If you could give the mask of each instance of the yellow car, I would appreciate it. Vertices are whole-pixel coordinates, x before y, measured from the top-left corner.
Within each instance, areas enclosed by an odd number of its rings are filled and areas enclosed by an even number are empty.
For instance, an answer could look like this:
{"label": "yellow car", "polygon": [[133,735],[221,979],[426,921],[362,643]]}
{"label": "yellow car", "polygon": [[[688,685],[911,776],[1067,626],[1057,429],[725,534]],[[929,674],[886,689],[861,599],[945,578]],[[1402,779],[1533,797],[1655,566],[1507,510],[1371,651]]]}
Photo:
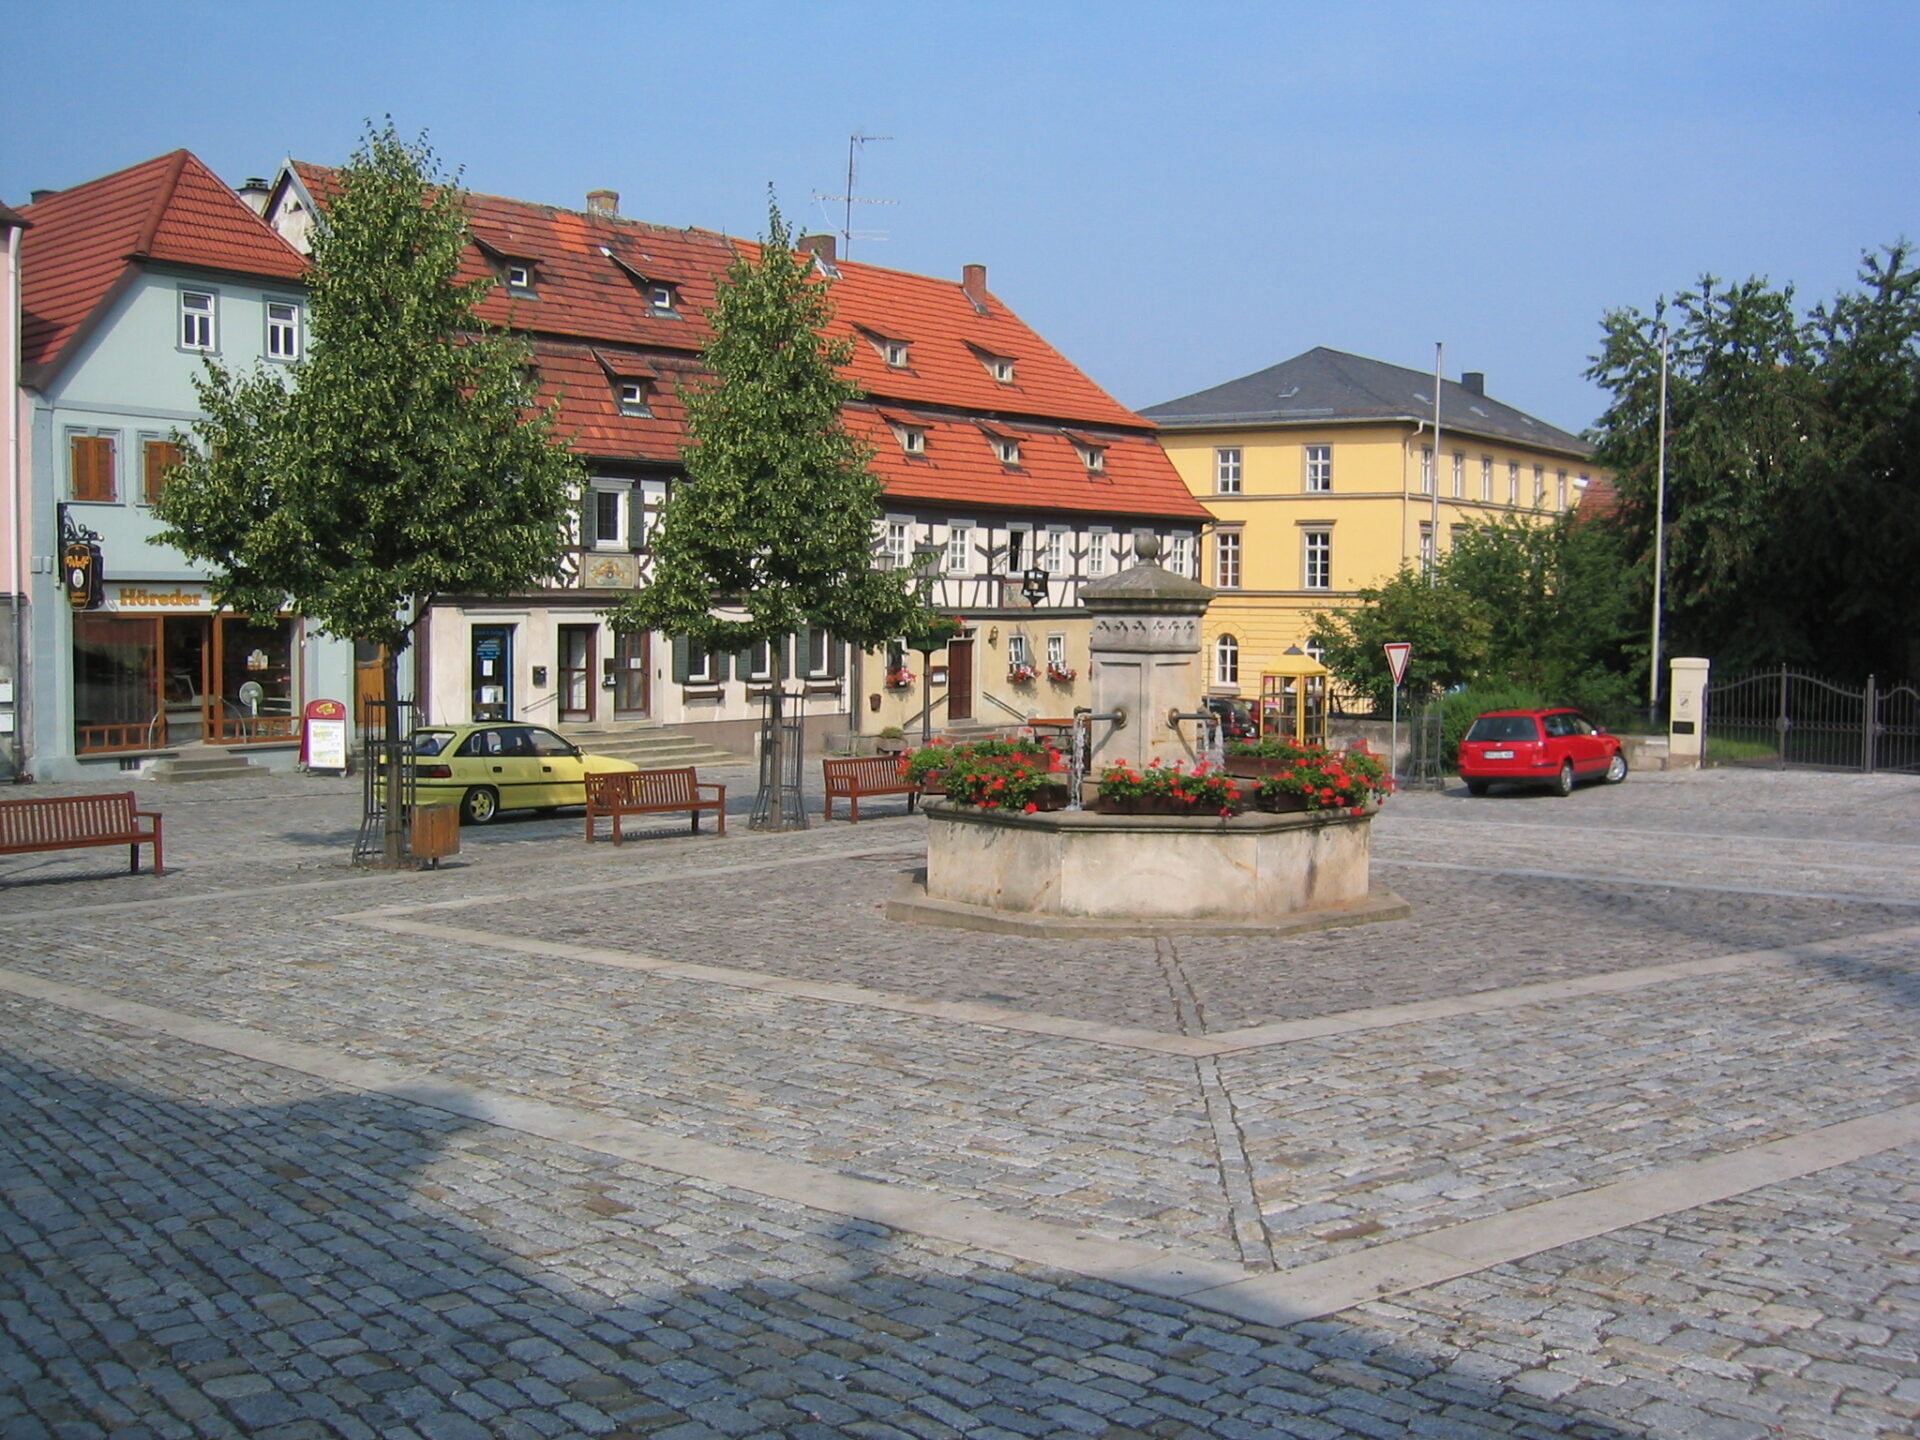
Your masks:
{"label": "yellow car", "polygon": [[585,753],[558,733],[540,726],[512,721],[418,728],[410,739],[417,804],[458,803],[462,823],[487,824],[504,810],[585,805],[585,774],[638,770],[634,762]]}

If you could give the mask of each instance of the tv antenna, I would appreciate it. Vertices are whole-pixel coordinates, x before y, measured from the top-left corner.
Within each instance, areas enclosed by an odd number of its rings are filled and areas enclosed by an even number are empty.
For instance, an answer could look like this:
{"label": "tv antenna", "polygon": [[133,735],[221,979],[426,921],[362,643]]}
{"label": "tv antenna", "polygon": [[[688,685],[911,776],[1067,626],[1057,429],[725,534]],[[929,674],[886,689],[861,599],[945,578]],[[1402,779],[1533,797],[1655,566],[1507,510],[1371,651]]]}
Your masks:
{"label": "tv antenna", "polygon": [[[893,200],[861,197],[856,194],[858,161],[863,145],[876,141],[889,141],[894,137],[856,132],[849,137],[845,194],[839,195],[827,195],[816,192],[814,197],[817,202],[836,201],[844,204],[843,224],[839,233],[842,243],[842,258],[850,258],[851,243],[856,234],[852,227],[852,213],[854,204],[885,205],[898,204]],[[885,240],[885,232],[861,232],[861,239]]]}

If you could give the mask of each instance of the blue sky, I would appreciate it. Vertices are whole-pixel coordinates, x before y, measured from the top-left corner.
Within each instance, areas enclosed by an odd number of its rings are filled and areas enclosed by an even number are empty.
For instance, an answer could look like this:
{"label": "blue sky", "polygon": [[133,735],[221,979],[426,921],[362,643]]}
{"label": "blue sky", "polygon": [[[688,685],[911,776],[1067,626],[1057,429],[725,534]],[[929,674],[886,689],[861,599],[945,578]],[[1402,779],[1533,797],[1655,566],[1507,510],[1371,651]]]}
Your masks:
{"label": "blue sky", "polygon": [[1862,250],[1920,233],[1920,6],[1910,1],[1404,4],[1016,3],[460,3],[182,3],[73,0],[10,8],[7,81],[0,89],[0,199],[15,204],[185,145],[232,183],[294,157],[339,162],[372,116],[390,113],[483,191],[578,207],[592,187],[619,190],[624,213],[652,222],[761,234],[768,183],[801,229],[839,228],[842,208],[812,196],[843,193],[849,134],[891,135],[864,148],[859,193],[895,203],[856,206],[854,258],[957,279],[965,262],[985,262],[993,290],[1122,402],[1142,407],[1234,378],[1322,344],[1425,370],[1444,341],[1447,375],[1484,370],[1490,394],[1572,430],[1593,422],[1604,401],[1582,375],[1608,307],[1650,304],[1707,272],[1790,281],[1812,302],[1850,283]]}

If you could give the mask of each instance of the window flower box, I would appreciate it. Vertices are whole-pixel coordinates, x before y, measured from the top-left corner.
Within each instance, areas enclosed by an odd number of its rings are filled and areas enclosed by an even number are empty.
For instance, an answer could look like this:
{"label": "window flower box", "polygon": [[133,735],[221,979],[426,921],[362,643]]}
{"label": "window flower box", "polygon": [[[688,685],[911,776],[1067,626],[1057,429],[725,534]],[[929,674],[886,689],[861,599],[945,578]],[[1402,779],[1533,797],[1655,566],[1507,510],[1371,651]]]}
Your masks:
{"label": "window flower box", "polygon": [[1048,679],[1056,683],[1071,683],[1077,679],[1077,673],[1075,669],[1063,664],[1049,664],[1047,668]]}
{"label": "window flower box", "polygon": [[1009,681],[1014,684],[1030,684],[1037,678],[1037,672],[1034,666],[1024,663],[1014,663],[1009,666],[1008,677]]}
{"label": "window flower box", "polygon": [[884,684],[888,690],[904,690],[910,688],[916,680],[913,672],[903,665],[887,668]]}

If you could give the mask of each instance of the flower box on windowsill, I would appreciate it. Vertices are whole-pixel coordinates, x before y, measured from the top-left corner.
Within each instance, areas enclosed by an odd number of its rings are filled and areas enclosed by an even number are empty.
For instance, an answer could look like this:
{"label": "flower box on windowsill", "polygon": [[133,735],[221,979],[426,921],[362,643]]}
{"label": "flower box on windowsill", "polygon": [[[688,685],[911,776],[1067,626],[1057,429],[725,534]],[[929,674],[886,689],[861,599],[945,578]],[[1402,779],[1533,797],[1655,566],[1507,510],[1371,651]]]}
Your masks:
{"label": "flower box on windowsill", "polygon": [[1009,682],[1013,684],[1031,684],[1037,677],[1037,673],[1032,666],[1024,665],[1014,665],[1009,667],[1008,676]]}
{"label": "flower box on windowsill", "polygon": [[684,682],[682,688],[682,697],[684,702],[720,702],[724,695],[724,687],[717,682],[703,682]]}

